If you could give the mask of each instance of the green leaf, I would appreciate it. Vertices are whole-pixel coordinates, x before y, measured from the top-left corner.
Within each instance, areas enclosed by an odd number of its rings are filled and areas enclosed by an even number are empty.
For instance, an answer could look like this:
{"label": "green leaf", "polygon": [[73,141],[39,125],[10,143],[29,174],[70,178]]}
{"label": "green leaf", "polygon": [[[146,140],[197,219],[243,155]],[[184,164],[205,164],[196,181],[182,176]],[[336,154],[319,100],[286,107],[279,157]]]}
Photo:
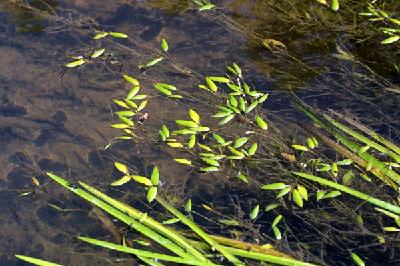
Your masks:
{"label": "green leaf", "polygon": [[208,164],[212,166],[214,166],[219,167],[220,165],[218,161],[213,159],[207,158],[201,158],[201,160],[202,160]]}
{"label": "green leaf", "polygon": [[83,65],[86,61],[83,59],[80,59],[73,61],[66,64],[65,66],[69,68],[72,68],[77,67]]}
{"label": "green leaf", "polygon": [[160,84],[154,84],[155,89],[162,93],[163,94],[167,96],[171,96],[172,94],[172,92],[164,87],[160,86],[158,85]]}
{"label": "green leaf", "polygon": [[262,103],[268,98],[269,94],[267,93],[263,94],[260,98],[257,99],[258,103]]}
{"label": "green leaf", "polygon": [[245,144],[250,139],[247,137],[243,137],[236,139],[233,146],[235,149],[239,148]]}
{"label": "green leaf", "polygon": [[147,63],[146,63],[145,67],[150,67],[155,65],[162,61],[164,58],[162,57],[158,57],[160,58],[156,58],[151,60]]}
{"label": "green leaf", "polygon": [[381,44],[390,44],[395,42],[399,40],[400,38],[400,36],[396,35],[392,36],[382,41]]}
{"label": "green leaf", "polygon": [[249,156],[252,156],[256,153],[257,149],[257,143],[253,143],[252,145],[248,150],[248,152],[247,150]]}
{"label": "green leaf", "polygon": [[282,215],[278,215],[273,221],[271,226],[274,227],[282,220],[283,216]]}
{"label": "green leaf", "polygon": [[208,167],[204,167],[199,169],[199,171],[204,172],[215,172],[219,170],[219,168],[214,166],[210,166]]}
{"label": "green leaf", "polygon": [[367,145],[362,147],[358,150],[358,154],[362,154],[366,152],[370,147],[371,146]]}
{"label": "green leaf", "polygon": [[134,86],[139,86],[139,81],[136,79],[126,74],[124,74],[123,77],[125,80],[126,81],[130,83]]}
{"label": "green leaf", "polygon": [[218,89],[217,85],[216,85],[210,77],[208,77],[205,79],[208,86],[211,91],[216,92]]}
{"label": "green leaf", "polygon": [[101,32],[97,34],[92,38],[95,40],[97,40],[105,37],[110,33],[106,32]]}
{"label": "green leaf", "polygon": [[276,182],[278,183],[273,183],[266,185],[264,185],[260,188],[267,190],[280,190],[288,187],[290,186],[286,184],[281,182]]}
{"label": "green leaf", "polygon": [[22,255],[14,255],[19,259],[28,262],[35,265],[44,266],[62,266],[62,265],[46,261],[39,259],[34,258]]}
{"label": "green leaf", "polygon": [[383,227],[383,230],[387,232],[400,232],[400,228],[394,227]]}
{"label": "green leaf", "polygon": [[189,139],[188,146],[189,149],[193,148],[195,146],[196,142],[196,135],[191,135]]}
{"label": "green leaf", "polygon": [[221,125],[227,124],[229,122],[235,117],[235,114],[231,114],[227,116],[222,119],[218,124]]}
{"label": "green leaf", "polygon": [[146,177],[137,175],[132,175],[131,178],[137,182],[143,184],[147,186],[152,186],[151,180]]}
{"label": "green leaf", "polygon": [[280,205],[278,204],[270,204],[266,206],[265,211],[267,212],[272,210],[278,207]]}
{"label": "green leaf", "polygon": [[162,51],[167,52],[169,48],[168,44],[165,38],[162,38],[161,43],[161,47]]}
{"label": "green leaf", "polygon": [[185,135],[189,134],[192,135],[197,133],[196,131],[192,130],[193,128],[189,129],[185,129],[177,130],[173,131],[173,134],[176,135]]}
{"label": "green leaf", "polygon": [[212,81],[222,83],[229,83],[231,82],[228,78],[224,77],[220,77],[214,76],[213,77],[209,77]]}
{"label": "green leaf", "polygon": [[131,177],[128,175],[124,175],[123,177],[118,180],[117,180],[112,183],[111,182],[111,186],[119,186],[124,184],[131,180]]}
{"label": "green leaf", "polygon": [[316,200],[318,201],[324,198],[324,197],[326,193],[326,191],[322,190],[318,190],[316,194]]}
{"label": "green leaf", "polygon": [[260,116],[256,115],[255,119],[257,124],[261,129],[266,130],[268,129],[268,125],[267,124]]}
{"label": "green leaf", "polygon": [[192,163],[191,161],[183,158],[175,158],[174,161],[178,162],[178,163],[187,165],[191,165]]}
{"label": "green leaf", "polygon": [[96,50],[96,51],[92,53],[90,57],[94,59],[95,58],[96,58],[100,56],[104,53],[106,49],[103,48],[103,49]]}
{"label": "green leaf", "polygon": [[128,38],[128,35],[124,34],[126,33],[116,32],[109,32],[107,33],[113,37],[118,38]]}
{"label": "green leaf", "polygon": [[248,177],[239,171],[237,175],[237,177],[241,180],[246,183],[248,183]]}
{"label": "green leaf", "polygon": [[365,262],[356,254],[357,253],[351,252],[351,256],[354,262],[359,266],[365,266]]}
{"label": "green leaf", "polygon": [[282,237],[280,229],[278,227],[274,226],[275,227],[272,227],[275,237],[277,240],[280,240]]}
{"label": "green leaf", "polygon": [[292,186],[287,186],[289,187],[286,187],[282,189],[281,190],[277,195],[276,198],[278,198],[282,197],[290,192],[292,188],[290,187]]}
{"label": "green leaf", "polygon": [[297,150],[303,151],[307,151],[310,150],[306,147],[301,145],[294,144],[292,145],[291,146],[291,147]]}
{"label": "green leaf", "polygon": [[190,198],[186,203],[185,206],[185,211],[187,212],[191,212],[192,210],[192,202]]}
{"label": "green leaf", "polygon": [[110,126],[113,128],[120,129],[124,129],[129,128],[131,127],[126,124],[114,124]]}
{"label": "green leaf", "polygon": [[126,98],[126,99],[130,100],[135,96],[136,96],[140,89],[140,86],[137,86],[137,85],[133,87],[129,92]]}
{"label": "green leaf", "polygon": [[189,111],[189,115],[190,117],[195,123],[200,124],[200,116],[195,110],[191,109]]}
{"label": "green leaf", "polygon": [[238,105],[237,99],[233,96],[231,94],[229,97],[229,104],[234,107],[237,107]]}
{"label": "green leaf", "polygon": [[196,122],[188,120],[175,120],[175,123],[182,126],[192,128],[200,126],[196,123]]}
{"label": "green leaf", "polygon": [[143,101],[142,101],[139,106],[138,105],[137,111],[141,111],[142,110],[147,106],[148,102],[147,100]]}
{"label": "green leaf", "polygon": [[149,203],[150,203],[154,200],[157,195],[158,190],[157,187],[150,187],[149,191],[148,189],[147,195],[146,197]]}
{"label": "green leaf", "polygon": [[246,113],[246,114],[251,112],[254,108],[256,108],[259,103],[257,102],[259,101],[254,101],[256,102],[253,102],[246,108],[244,112]]}
{"label": "green leaf", "polygon": [[240,67],[235,63],[233,63],[233,67],[236,72],[240,77],[242,72],[242,71]]}
{"label": "green leaf", "polygon": [[348,185],[351,181],[354,176],[355,176],[353,172],[351,171],[353,170],[350,170],[348,171],[344,174],[342,178],[342,182],[344,185]]}
{"label": "green leaf", "polygon": [[134,125],[133,121],[126,117],[122,116],[118,116],[118,117],[121,121],[129,126],[132,126],[130,127],[134,126]]}
{"label": "green leaf", "polygon": [[332,191],[328,193],[323,196],[323,199],[332,198],[336,197],[342,194],[341,193],[340,191]]}
{"label": "green leaf", "polygon": [[213,133],[212,135],[215,140],[220,144],[224,144],[226,142],[223,138],[223,137],[216,133]]}
{"label": "green leaf", "polygon": [[165,225],[172,224],[179,222],[181,220],[178,218],[172,218],[167,220],[166,220],[161,223],[163,224],[167,224]]}
{"label": "green leaf", "polygon": [[331,9],[334,11],[338,11],[339,9],[339,0],[332,0],[331,5]]}
{"label": "green leaf", "polygon": [[159,174],[159,170],[157,166],[155,166],[152,171],[151,178],[151,182],[153,186],[158,186],[159,184],[159,178],[160,178]]}
{"label": "green leaf", "polygon": [[206,4],[202,6],[197,10],[201,11],[204,11],[212,9],[216,6],[215,5],[211,3],[207,3],[209,4]]}
{"label": "green leaf", "polygon": [[350,159],[346,159],[342,160],[335,163],[339,166],[344,166],[352,164],[354,162]]}
{"label": "green leaf", "polygon": [[117,162],[115,162],[114,165],[119,171],[125,174],[128,174],[129,171],[127,166],[121,163]]}
{"label": "green leaf", "polygon": [[311,138],[307,138],[307,145],[310,149],[314,149],[315,147],[315,145],[312,139]]}
{"label": "green leaf", "polygon": [[131,111],[119,111],[114,113],[119,116],[130,117],[135,115],[135,112]]}
{"label": "green leaf", "polygon": [[252,210],[250,213],[250,215],[249,215],[251,220],[252,220],[256,219],[259,213],[259,209],[260,207],[258,203]]}
{"label": "green leaf", "polygon": [[308,192],[307,190],[304,186],[300,185],[297,188],[297,189],[299,192],[302,198],[306,201],[308,200]]}
{"label": "green leaf", "polygon": [[303,199],[300,193],[297,189],[294,189],[292,192],[292,198],[295,203],[300,207],[303,207]]}
{"label": "green leaf", "polygon": [[167,139],[170,135],[170,133],[168,128],[164,125],[163,125],[161,129],[161,131],[165,136]]}

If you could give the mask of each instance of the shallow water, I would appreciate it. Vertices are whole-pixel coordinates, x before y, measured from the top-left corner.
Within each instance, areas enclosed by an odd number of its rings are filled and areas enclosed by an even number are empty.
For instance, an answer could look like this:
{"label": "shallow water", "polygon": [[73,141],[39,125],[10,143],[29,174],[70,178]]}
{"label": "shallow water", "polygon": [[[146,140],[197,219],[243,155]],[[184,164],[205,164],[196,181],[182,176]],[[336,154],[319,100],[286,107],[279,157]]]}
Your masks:
{"label": "shallow water", "polygon": [[[175,5],[168,5],[169,1],[108,1],[69,1],[47,1],[58,15],[42,18],[14,5],[12,1],[0,1],[0,142],[2,149],[0,157],[0,265],[22,265],[12,257],[17,253],[38,257],[68,265],[132,265],[134,259],[91,247],[78,242],[74,237],[81,234],[111,240],[110,232],[103,228],[89,206],[49,181],[44,172],[53,172],[72,180],[82,180],[104,189],[119,175],[113,168],[113,160],[119,158],[143,173],[156,163],[177,188],[192,184],[190,175],[181,170],[170,168],[167,156],[158,149],[147,145],[119,143],[105,151],[104,146],[119,133],[108,126],[116,121],[112,114],[112,99],[125,95],[128,88],[119,75],[127,72],[140,79],[147,86],[156,81],[166,81],[189,91],[196,88],[201,76],[223,72],[226,65],[237,61],[255,86],[271,92],[273,99],[264,107],[288,123],[305,120],[294,110],[285,93],[286,89],[294,89],[308,103],[325,110],[330,109],[355,115],[364,123],[397,142],[400,136],[400,95],[386,91],[386,87],[396,84],[392,71],[378,70],[374,80],[369,79],[370,71],[359,62],[340,60],[331,55],[337,53],[336,44],[357,53],[360,49],[339,34],[297,32],[281,27],[273,27],[274,17],[266,17],[261,1],[215,1],[219,9],[201,14],[193,9],[187,11],[185,1],[174,1]],[[104,28],[127,33],[132,41],[120,40],[115,41],[129,49],[108,43],[111,63],[95,63],[89,66],[66,71],[62,66],[71,59],[71,55],[87,55],[94,44],[88,30],[95,26],[88,16]],[[162,37],[167,38],[175,64],[187,68],[162,66],[141,73],[136,66],[152,58]],[[168,105],[155,99],[149,110],[151,118],[148,123],[155,126],[162,119],[173,119],[182,115],[172,102]],[[302,64],[270,51],[261,45],[263,37],[277,39],[285,43],[289,54],[297,58]],[[197,184],[191,190],[212,194],[212,185]],[[130,186],[125,198],[134,199],[135,188]],[[31,181],[33,176],[40,182],[40,188]],[[328,36],[328,42],[317,42],[323,36]],[[120,191],[114,190],[115,195],[121,196]],[[25,192],[32,192],[26,196],[20,196]],[[54,209],[55,205],[66,211]]]}

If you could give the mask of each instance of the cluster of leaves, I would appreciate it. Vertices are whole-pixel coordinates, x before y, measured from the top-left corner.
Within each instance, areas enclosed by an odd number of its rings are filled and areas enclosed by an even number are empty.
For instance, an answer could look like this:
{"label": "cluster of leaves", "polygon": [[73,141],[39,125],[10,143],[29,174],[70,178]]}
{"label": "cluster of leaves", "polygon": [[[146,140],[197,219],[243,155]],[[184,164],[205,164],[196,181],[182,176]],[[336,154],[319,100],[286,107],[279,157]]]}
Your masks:
{"label": "cluster of leaves", "polygon": [[397,42],[400,38],[400,20],[397,19],[392,17],[385,11],[375,8],[372,4],[368,4],[367,8],[369,12],[363,12],[358,15],[370,17],[369,21],[377,22],[381,22],[385,24],[385,27],[380,27],[379,29],[385,34],[391,36],[381,41],[381,44],[389,44]]}

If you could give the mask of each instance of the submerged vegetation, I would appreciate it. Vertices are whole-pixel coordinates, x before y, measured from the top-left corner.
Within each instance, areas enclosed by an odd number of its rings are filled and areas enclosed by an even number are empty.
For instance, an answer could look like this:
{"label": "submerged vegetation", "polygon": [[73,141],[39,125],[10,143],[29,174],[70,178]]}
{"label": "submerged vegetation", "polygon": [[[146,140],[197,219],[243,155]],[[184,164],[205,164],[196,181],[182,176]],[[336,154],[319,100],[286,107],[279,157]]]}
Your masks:
{"label": "submerged vegetation", "polygon": [[[252,84],[241,64],[229,63],[225,72],[202,75],[174,60],[173,45],[167,36],[160,36],[156,47],[143,57],[129,73],[113,71],[108,60],[119,56],[114,47],[134,53],[128,44],[132,40],[128,33],[98,29],[91,31],[92,46],[65,62],[65,71],[77,71],[104,63],[117,76],[120,86],[130,86],[123,96],[114,98],[113,114],[117,121],[110,126],[120,133],[106,145],[104,149],[117,149],[123,145],[140,150],[142,145],[154,149],[170,168],[178,168],[188,179],[180,191],[176,191],[167,176],[174,175],[156,162],[148,162],[152,173],[132,167],[121,158],[115,160],[114,165],[120,175],[109,187],[132,189],[138,194],[137,201],[143,201],[147,204],[127,203],[103,192],[84,182],[75,183],[53,173],[47,173],[49,178],[116,219],[111,221],[104,217],[103,222],[111,234],[120,227],[134,231],[134,237],[116,234],[114,242],[83,236],[77,238],[82,241],[132,256],[149,265],[185,264],[190,265],[251,265],[265,262],[280,265],[332,265],[339,261],[345,264],[365,265],[378,254],[392,253],[392,260],[398,260],[400,223],[399,191],[400,177],[400,149],[395,142],[383,137],[351,116],[336,112],[326,112],[308,105],[291,89],[297,77],[290,76],[278,69],[274,69],[281,79],[277,83],[286,85],[288,98],[310,122],[290,122],[267,110],[274,97],[264,88],[258,88]],[[314,72],[310,79],[321,73],[303,62],[284,39],[266,38],[258,32],[252,32],[250,38],[257,41],[257,46],[270,53],[272,65],[275,57],[285,57],[290,67],[301,67],[306,72]],[[312,14],[306,12],[294,14],[293,20],[303,19],[308,28],[315,18],[327,14],[318,26],[334,27],[328,23],[331,19],[347,21],[348,17],[337,14],[360,5],[351,1],[332,0],[306,4],[318,5]],[[384,28],[378,28],[378,33],[388,35],[379,45],[398,45],[398,19],[369,3],[367,12],[351,12],[359,17],[367,16],[371,22],[389,24]],[[198,83],[179,86],[171,81],[152,77],[152,70],[176,71],[183,77],[193,75]],[[199,12],[213,12],[219,8],[209,1],[194,1],[182,8],[192,8]],[[356,61],[352,55],[338,46],[336,57],[345,61]],[[39,265],[58,265],[25,256],[17,255],[20,259]],[[202,190],[210,190],[203,195],[190,187],[190,182],[201,183]],[[269,5],[279,7],[280,3],[273,1],[256,6],[261,9]],[[232,1],[231,5],[239,5],[247,1]],[[321,13],[320,9],[326,6],[330,9]],[[300,69],[295,75],[305,74]]]}

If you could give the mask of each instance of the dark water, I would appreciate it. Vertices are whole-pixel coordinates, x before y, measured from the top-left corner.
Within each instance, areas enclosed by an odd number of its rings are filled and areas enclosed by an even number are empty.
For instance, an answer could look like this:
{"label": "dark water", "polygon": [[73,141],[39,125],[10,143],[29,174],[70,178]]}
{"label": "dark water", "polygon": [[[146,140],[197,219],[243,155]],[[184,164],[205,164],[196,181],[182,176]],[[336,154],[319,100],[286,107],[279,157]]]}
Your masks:
{"label": "dark water", "polygon": [[[45,17],[15,5],[13,1],[0,1],[0,143],[2,150],[0,156],[0,265],[21,265],[12,256],[18,253],[46,259],[68,265],[134,265],[133,259],[83,244],[74,238],[80,234],[111,240],[110,234],[90,211],[91,207],[49,181],[44,174],[49,171],[73,180],[82,180],[103,189],[117,177],[112,162],[118,158],[144,173],[149,165],[157,164],[177,188],[184,186],[191,177],[186,172],[170,168],[165,154],[148,145],[128,145],[121,142],[105,152],[104,146],[119,133],[108,126],[116,120],[112,114],[112,98],[124,96],[128,88],[121,80],[120,73],[130,73],[148,84],[155,81],[164,81],[189,90],[199,83],[200,75],[222,74],[226,65],[236,62],[241,65],[248,78],[258,87],[271,92],[273,99],[265,108],[289,122],[303,119],[293,108],[284,91],[293,88],[308,103],[325,110],[330,109],[350,113],[366,124],[395,141],[399,141],[400,117],[400,95],[384,90],[396,82],[394,73],[390,70],[376,68],[374,79],[369,79],[371,72],[360,62],[340,60],[331,55],[337,53],[336,46],[358,53],[363,49],[341,35],[322,32],[306,32],[289,30],[291,25],[275,24],[278,20],[272,11],[269,17],[264,13],[262,1],[217,1],[218,9],[207,14],[188,9],[185,1],[117,1],[48,1],[46,6],[39,1],[32,1],[32,5],[57,15]],[[86,67],[67,71],[62,67],[74,55],[87,55],[94,44],[90,30],[96,27],[95,23],[106,29],[127,33],[132,41],[117,40],[129,49],[107,43],[113,64],[100,62]],[[136,66],[150,59],[158,48],[162,36],[168,39],[174,62],[189,69],[161,67],[142,74]],[[175,117],[180,111],[173,104],[166,106],[155,101],[149,110],[153,121]],[[261,45],[263,37],[278,39],[286,44],[289,53],[301,62],[273,53]],[[124,193],[127,198],[134,197],[134,187]],[[211,188],[203,184],[198,189],[204,193]],[[33,176],[40,182],[40,188],[31,181]],[[114,190],[115,195],[122,196],[121,192]],[[32,192],[26,196],[20,196],[25,192]],[[67,211],[57,210],[54,205]],[[319,40],[326,37],[326,43]]]}

